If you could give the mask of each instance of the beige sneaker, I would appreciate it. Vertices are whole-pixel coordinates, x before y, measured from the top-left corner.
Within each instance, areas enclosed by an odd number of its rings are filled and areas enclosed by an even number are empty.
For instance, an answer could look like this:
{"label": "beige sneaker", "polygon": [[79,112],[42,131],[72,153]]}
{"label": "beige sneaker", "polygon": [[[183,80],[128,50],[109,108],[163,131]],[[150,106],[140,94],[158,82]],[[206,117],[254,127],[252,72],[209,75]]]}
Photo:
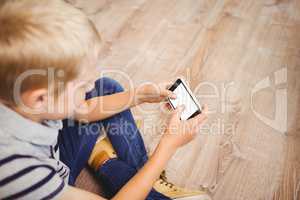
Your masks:
{"label": "beige sneaker", "polygon": [[194,191],[185,189],[174,185],[166,180],[166,176],[165,178],[163,174],[160,179],[156,181],[153,187],[157,191],[172,199],[183,200],[211,200],[210,196],[208,195],[206,191]]}
{"label": "beige sneaker", "polygon": [[101,165],[108,160],[112,158],[116,158],[117,157],[116,153],[113,148],[113,147],[108,138],[108,137],[105,136],[98,139],[95,145],[88,161],[89,166],[93,168],[94,170],[98,170]]}

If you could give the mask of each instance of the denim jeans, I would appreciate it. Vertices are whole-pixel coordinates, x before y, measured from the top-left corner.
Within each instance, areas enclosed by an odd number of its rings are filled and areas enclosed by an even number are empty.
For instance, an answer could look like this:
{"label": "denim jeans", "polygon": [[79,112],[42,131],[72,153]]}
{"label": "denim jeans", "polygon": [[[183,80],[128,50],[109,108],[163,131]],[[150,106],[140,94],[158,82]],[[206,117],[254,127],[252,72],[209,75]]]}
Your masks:
{"label": "denim jeans", "polygon": [[[95,174],[102,182],[112,196],[116,194],[137,172],[145,163],[148,159],[144,143],[140,133],[135,123],[134,119],[130,110],[126,110],[104,120],[83,125],[75,121],[69,119],[63,120],[63,128],[60,132],[58,138],[60,156],[60,160],[66,164],[70,169],[69,184],[73,186],[80,172],[86,165],[92,150],[98,137],[102,134],[103,129],[105,129],[108,137],[110,140],[117,154],[118,158],[109,160],[103,164]],[[118,93],[124,91],[123,87],[115,80],[106,77],[97,80],[93,89],[86,94],[86,99]],[[152,189],[145,200],[169,200],[171,199],[158,192]]]}

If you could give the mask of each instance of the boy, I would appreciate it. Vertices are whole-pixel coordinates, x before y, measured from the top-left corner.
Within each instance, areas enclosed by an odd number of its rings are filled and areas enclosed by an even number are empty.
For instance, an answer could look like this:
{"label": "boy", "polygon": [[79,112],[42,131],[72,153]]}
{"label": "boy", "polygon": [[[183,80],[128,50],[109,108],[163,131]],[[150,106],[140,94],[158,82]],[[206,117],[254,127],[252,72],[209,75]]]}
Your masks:
{"label": "boy", "polygon": [[[109,78],[101,78],[96,81],[93,89],[86,93],[84,98],[77,89],[80,77],[85,77],[85,73],[95,67],[100,47],[100,38],[92,23],[78,10],[59,0],[2,0],[0,4],[0,78],[2,82],[0,86],[0,199],[105,199],[94,194],[75,188],[74,184],[77,177],[87,163],[95,170],[95,174],[102,180],[115,200],[138,200],[142,199],[153,200],[166,200],[182,196],[193,196],[199,199],[207,197],[204,193],[180,191],[172,195],[167,189],[160,186],[157,181],[168,161],[178,148],[186,144],[192,140],[206,116],[202,114],[188,121],[180,121],[179,116],[183,109],[182,106],[172,114],[170,121],[154,153],[148,159],[140,133],[135,124],[129,108],[145,102],[152,103],[161,102],[168,97],[176,98],[171,92],[164,88],[151,85],[144,85],[135,89],[125,91],[120,84]],[[96,144],[97,139],[103,135],[104,128],[116,154],[116,156],[106,138]],[[156,184],[157,190],[151,188]]]}

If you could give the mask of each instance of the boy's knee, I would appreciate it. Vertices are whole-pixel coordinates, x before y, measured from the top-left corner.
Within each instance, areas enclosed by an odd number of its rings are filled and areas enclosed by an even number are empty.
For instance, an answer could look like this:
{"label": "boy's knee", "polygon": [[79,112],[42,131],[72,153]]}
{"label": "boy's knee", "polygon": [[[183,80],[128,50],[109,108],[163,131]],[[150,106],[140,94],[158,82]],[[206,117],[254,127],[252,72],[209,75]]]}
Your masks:
{"label": "boy's knee", "polygon": [[105,77],[98,79],[95,83],[95,87],[100,93],[104,93],[103,95],[116,93],[121,92],[125,91],[124,90],[123,86],[117,81],[111,78],[107,77]]}

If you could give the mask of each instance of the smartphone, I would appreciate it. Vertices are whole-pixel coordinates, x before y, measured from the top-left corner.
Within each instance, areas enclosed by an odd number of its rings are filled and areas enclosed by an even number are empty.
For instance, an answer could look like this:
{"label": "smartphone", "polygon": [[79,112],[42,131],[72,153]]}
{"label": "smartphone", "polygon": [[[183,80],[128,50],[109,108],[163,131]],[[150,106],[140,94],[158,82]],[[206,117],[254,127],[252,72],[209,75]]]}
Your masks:
{"label": "smartphone", "polygon": [[176,80],[176,82],[168,89],[171,91],[176,94],[177,98],[176,99],[172,99],[168,98],[168,100],[173,109],[174,109],[178,108],[176,106],[185,105],[185,108],[181,116],[181,120],[187,120],[201,113],[201,107],[195,96],[193,94],[186,83],[183,79],[180,78]]}

